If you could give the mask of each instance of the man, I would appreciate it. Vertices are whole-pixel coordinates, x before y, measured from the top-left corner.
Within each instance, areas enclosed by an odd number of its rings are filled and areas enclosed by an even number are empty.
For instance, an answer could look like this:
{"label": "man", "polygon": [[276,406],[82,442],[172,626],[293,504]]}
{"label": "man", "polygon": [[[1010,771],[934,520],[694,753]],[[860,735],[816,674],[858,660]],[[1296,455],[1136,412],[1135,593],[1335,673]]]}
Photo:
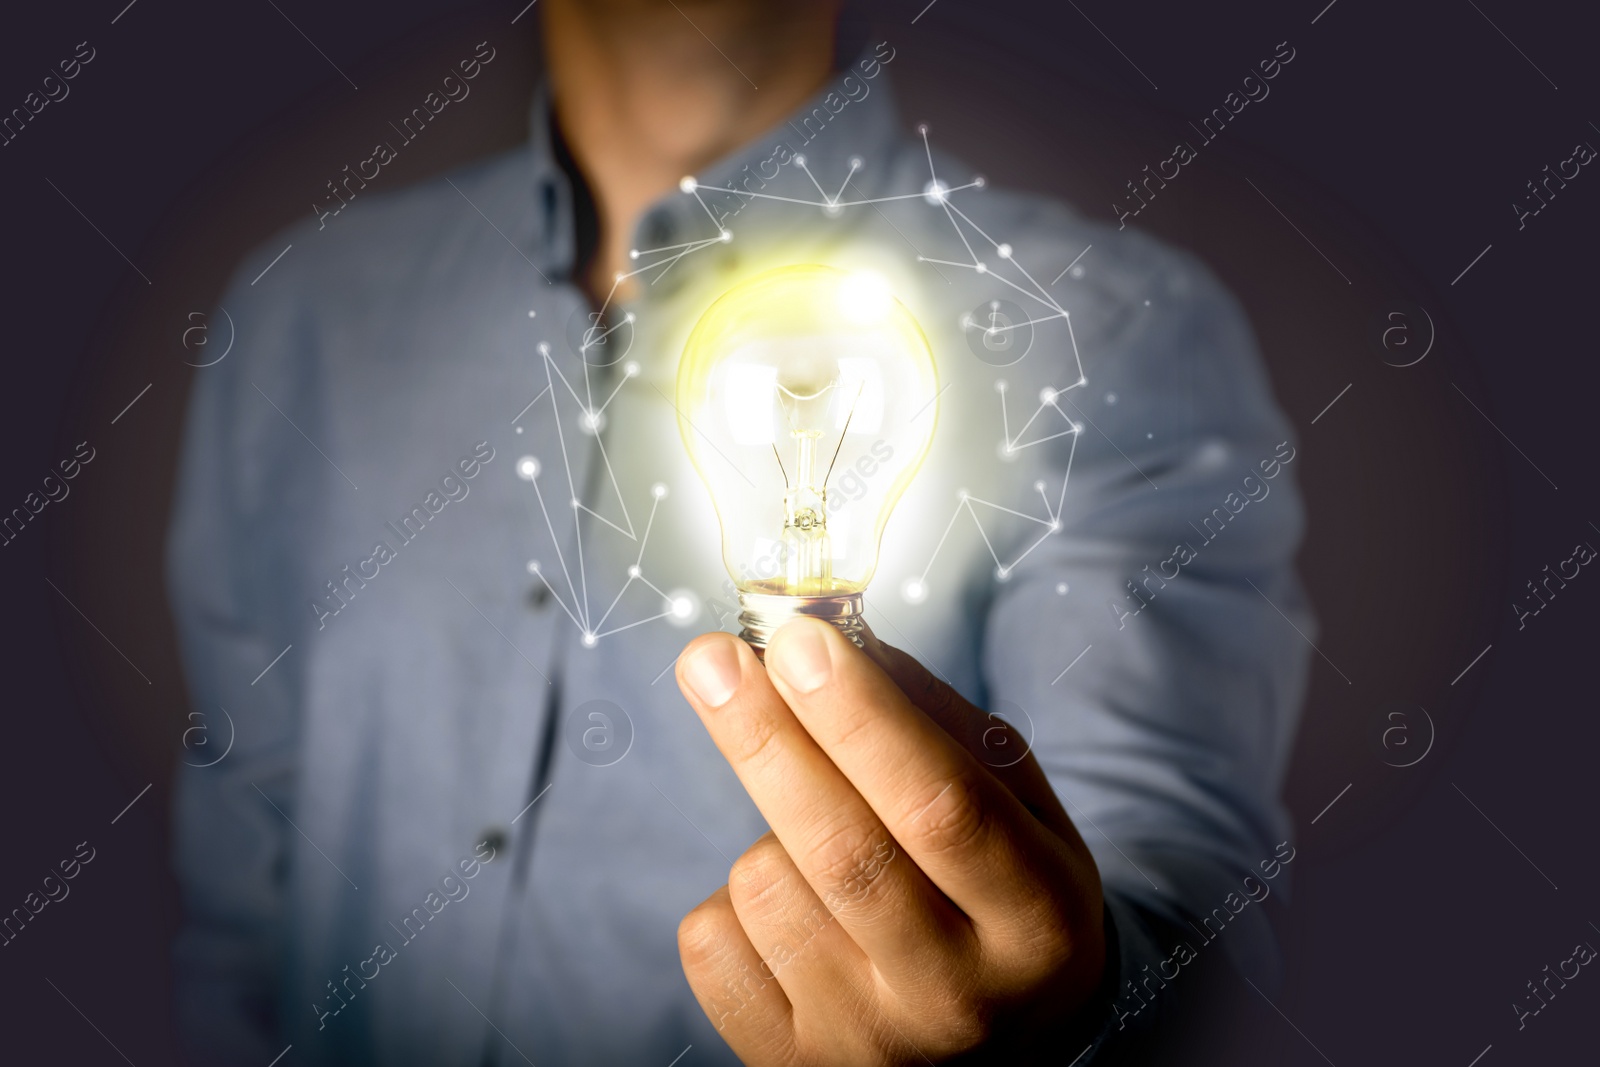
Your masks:
{"label": "man", "polygon": [[[999,193],[901,128],[887,84],[897,43],[852,41],[834,2],[549,0],[540,5],[549,70],[525,147],[424,186],[316,212],[293,236],[294,254],[257,279],[283,241],[249,259],[224,300],[241,333],[236,353],[197,382],[169,556],[172,592],[196,706],[228,706],[239,730],[229,757],[180,779],[177,859],[188,917],[177,950],[181,1025],[196,1062],[267,1062],[291,1043],[298,1063],[932,1062],[966,1053],[1012,1062],[1107,1057],[1153,1025],[1179,988],[1187,920],[1238,922],[1228,952],[1265,969],[1262,910],[1234,907],[1241,881],[1284,863],[1286,820],[1276,800],[1305,674],[1304,645],[1278,612],[1310,625],[1290,566],[1301,523],[1289,442],[1237,307],[1200,266],[1137,235],[1089,223],[1045,201]],[[763,666],[726,628],[737,611],[717,553],[716,518],[679,442],[672,380],[688,327],[721,292],[769,266],[813,262],[879,271],[925,328],[939,364],[936,443],[886,533],[862,650],[813,621],[780,630]]]}

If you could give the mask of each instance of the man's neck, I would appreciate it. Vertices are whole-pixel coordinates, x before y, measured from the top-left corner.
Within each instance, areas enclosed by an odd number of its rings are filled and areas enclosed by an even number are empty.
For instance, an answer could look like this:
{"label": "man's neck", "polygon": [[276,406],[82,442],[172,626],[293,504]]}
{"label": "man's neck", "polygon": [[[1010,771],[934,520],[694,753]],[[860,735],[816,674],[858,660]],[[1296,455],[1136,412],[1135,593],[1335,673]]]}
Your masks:
{"label": "man's neck", "polygon": [[832,67],[835,3],[785,3],[772,0],[548,0],[542,5],[546,53],[556,121],[594,199],[599,219],[599,243],[581,279],[591,298],[605,298],[616,275],[627,270],[630,237],[640,212],[680,181],[775,124],[820,87]]}

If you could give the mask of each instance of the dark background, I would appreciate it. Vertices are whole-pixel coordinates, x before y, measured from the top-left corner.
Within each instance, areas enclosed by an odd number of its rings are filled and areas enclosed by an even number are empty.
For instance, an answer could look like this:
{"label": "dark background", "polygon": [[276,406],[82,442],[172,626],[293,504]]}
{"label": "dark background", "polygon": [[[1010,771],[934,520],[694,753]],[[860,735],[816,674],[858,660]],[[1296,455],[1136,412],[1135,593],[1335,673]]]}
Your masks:
{"label": "dark background", "polygon": [[[1600,145],[1592,23],[1575,5],[1459,0],[1396,7],[1363,0],[1220,4],[920,0],[872,5],[906,115],[995,183],[1046,191],[1106,219],[1130,181],[1189,139],[1201,152],[1133,223],[1202,255],[1242,298],[1259,332],[1281,402],[1299,430],[1311,525],[1301,563],[1321,619],[1309,706],[1286,790],[1297,819],[1294,902],[1285,915],[1286,985],[1258,990],[1226,971],[1209,972],[1173,1062],[1247,1064],[1549,1063],[1593,1058],[1600,980],[1585,971],[1519,1032],[1512,1002],[1583,940],[1600,944],[1600,874],[1594,854],[1595,662],[1600,580],[1587,568],[1519,631],[1511,599],[1584,540],[1600,546],[1594,463],[1594,250],[1600,181],[1587,167],[1519,232],[1512,203],[1581,141]],[[161,592],[159,548],[191,363],[212,358],[190,333],[241,255],[322,199],[323,188],[482,39],[499,51],[465,100],[373,183],[393,189],[520,140],[537,69],[537,8],[511,25],[526,0],[464,6],[424,0],[339,5],[99,0],[8,15],[0,39],[0,113],[8,113],[86,39],[97,55],[0,155],[5,356],[0,401],[0,513],[9,513],[82,440],[97,450],[70,490],[0,552],[4,702],[0,912],[8,913],[84,840],[97,852],[60,901],[0,950],[0,1057],[9,1062],[170,1063],[167,943],[179,915],[166,865],[166,791],[176,759],[214,759],[192,733]],[[1297,55],[1212,145],[1188,131],[1284,40]]]}

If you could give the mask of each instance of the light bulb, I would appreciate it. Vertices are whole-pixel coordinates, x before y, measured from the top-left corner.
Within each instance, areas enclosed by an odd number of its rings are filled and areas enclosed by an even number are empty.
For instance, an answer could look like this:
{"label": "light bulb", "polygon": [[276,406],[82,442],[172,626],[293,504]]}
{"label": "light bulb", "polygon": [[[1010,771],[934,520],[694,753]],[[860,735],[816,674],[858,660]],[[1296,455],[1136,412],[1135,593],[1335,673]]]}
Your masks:
{"label": "light bulb", "polygon": [[771,270],[741,283],[713,303],[690,332],[677,377],[677,405],[681,435],[718,513],[723,561],[739,593],[744,638],[760,652],[776,627],[798,614],[824,618],[860,644],[862,593],[877,567],[881,539],[891,512],[927,454],[936,424],[937,376],[928,340],[914,318],[879,275],[804,263]]}

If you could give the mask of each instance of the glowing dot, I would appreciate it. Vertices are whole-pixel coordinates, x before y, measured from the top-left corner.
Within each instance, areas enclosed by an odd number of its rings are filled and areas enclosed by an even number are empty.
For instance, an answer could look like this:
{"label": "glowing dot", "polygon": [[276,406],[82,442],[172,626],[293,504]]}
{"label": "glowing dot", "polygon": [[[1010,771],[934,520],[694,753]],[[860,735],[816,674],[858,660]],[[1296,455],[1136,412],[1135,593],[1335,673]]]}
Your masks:
{"label": "glowing dot", "polygon": [[853,169],[858,169],[864,164],[860,157],[856,157],[852,156],[849,161]]}
{"label": "glowing dot", "polygon": [[974,178],[973,183],[974,187],[981,188],[986,187],[986,179],[982,176],[978,176]]}
{"label": "glowing dot", "polygon": [[935,179],[930,181],[924,188],[923,193],[925,199],[929,204],[936,205],[944,204],[948,196],[949,190],[944,183]]}
{"label": "glowing dot", "polygon": [[1011,441],[1002,439],[997,446],[997,455],[1003,460],[1009,461],[1017,458],[1018,454],[1018,450]]}
{"label": "glowing dot", "polygon": [[798,165],[803,167],[806,163],[806,157],[802,154],[798,154],[793,157],[793,162]]}
{"label": "glowing dot", "polygon": [[598,641],[598,637],[592,632],[585,632],[582,636],[581,640],[584,647],[589,648],[594,648]]}
{"label": "glowing dot", "polygon": [[681,619],[686,619],[693,613],[694,605],[690,598],[682,596],[672,599],[670,611],[674,618]]}
{"label": "glowing dot", "polygon": [[1069,585],[1065,582],[1061,582],[1056,585],[1056,591],[1058,595],[1066,595],[1069,591]]}
{"label": "glowing dot", "polygon": [[1147,440],[1149,439],[1153,439],[1153,432],[1147,432],[1146,436]]}
{"label": "glowing dot", "polygon": [[996,570],[996,580],[1003,582],[1008,580],[1010,576],[1010,570],[1005,567],[1001,567]]}
{"label": "glowing dot", "polygon": [[964,488],[957,490],[958,501],[965,502],[970,498],[969,491]]}
{"label": "glowing dot", "polygon": [[529,310],[528,315],[529,318],[535,318],[537,314],[536,310]]}
{"label": "glowing dot", "polygon": [[1043,492],[1046,484],[1042,481],[1037,481],[1033,484],[1036,491]]}
{"label": "glowing dot", "polygon": [[1109,392],[1105,394],[1105,404],[1113,406],[1119,401],[1116,392]]}
{"label": "glowing dot", "polygon": [[1050,532],[1059,532],[1061,528],[1061,524],[1059,520],[1052,520],[1049,526]]}
{"label": "glowing dot", "polygon": [[665,498],[668,494],[668,490],[667,486],[661,483],[656,483],[652,488],[651,492],[655,499],[659,500]]}
{"label": "glowing dot", "polygon": [[1050,405],[1055,403],[1056,399],[1058,398],[1058,394],[1056,390],[1050,387],[1046,387],[1040,391],[1039,397],[1042,404]]}
{"label": "glowing dot", "polygon": [[921,603],[926,600],[928,590],[925,582],[918,578],[911,578],[902,584],[901,591],[903,599],[909,603],[916,604]]}
{"label": "glowing dot", "polygon": [[581,507],[581,504],[578,498],[575,497],[570,500],[570,505],[573,509],[577,509]]}
{"label": "glowing dot", "polygon": [[1073,266],[1069,272],[1073,278],[1078,279],[1084,277],[1085,269],[1081,266]]}
{"label": "glowing dot", "polygon": [[627,573],[630,578],[639,578],[642,572],[640,567],[636,565],[630,565],[627,569]]}
{"label": "glowing dot", "polygon": [[997,251],[998,255],[1004,259],[1009,259],[1012,254],[1012,248],[1008,243],[1003,243],[998,246]]}
{"label": "glowing dot", "polygon": [[729,242],[733,239],[733,235],[731,231],[725,229],[720,231],[719,236],[720,240],[725,243]]}
{"label": "glowing dot", "polygon": [[925,123],[917,125],[919,126],[917,127],[919,134],[926,136],[929,131],[929,126]]}
{"label": "glowing dot", "polygon": [[1143,301],[1143,305],[1147,307],[1151,306],[1151,300],[1147,299]]}
{"label": "glowing dot", "polygon": [[636,362],[630,362],[624,365],[624,374],[628,377],[637,377],[641,371],[640,365]]}
{"label": "glowing dot", "polygon": [[691,176],[686,176],[680,180],[679,185],[680,190],[685,193],[693,193],[697,188],[697,182],[695,178]]}
{"label": "glowing dot", "polygon": [[614,281],[621,284],[625,279],[625,274],[621,272],[614,273]]}
{"label": "glowing dot", "polygon": [[529,573],[536,575],[540,573],[540,563],[536,560],[529,560],[526,566]]}
{"label": "glowing dot", "polygon": [[515,433],[520,435],[524,432],[522,426],[516,426],[515,429]]}
{"label": "glowing dot", "polygon": [[632,312],[627,312],[624,316],[624,321],[630,324],[635,321],[635,314]]}
{"label": "glowing dot", "polygon": [[524,480],[533,481],[538,475],[540,471],[540,464],[534,456],[524,456],[519,459],[516,464],[517,475]]}
{"label": "glowing dot", "polygon": [[631,249],[629,253],[629,258],[634,260],[638,259],[640,254],[639,250],[635,249]]}
{"label": "glowing dot", "polygon": [[975,265],[975,269],[978,274],[985,274],[988,270],[986,264],[980,261]]}
{"label": "glowing dot", "polygon": [[1004,394],[1008,389],[1008,383],[1003,379],[997,379],[994,386],[996,392]]}
{"label": "glowing dot", "polygon": [[835,203],[827,203],[822,209],[823,214],[828,217],[833,218],[840,217],[843,213],[843,208]]}

